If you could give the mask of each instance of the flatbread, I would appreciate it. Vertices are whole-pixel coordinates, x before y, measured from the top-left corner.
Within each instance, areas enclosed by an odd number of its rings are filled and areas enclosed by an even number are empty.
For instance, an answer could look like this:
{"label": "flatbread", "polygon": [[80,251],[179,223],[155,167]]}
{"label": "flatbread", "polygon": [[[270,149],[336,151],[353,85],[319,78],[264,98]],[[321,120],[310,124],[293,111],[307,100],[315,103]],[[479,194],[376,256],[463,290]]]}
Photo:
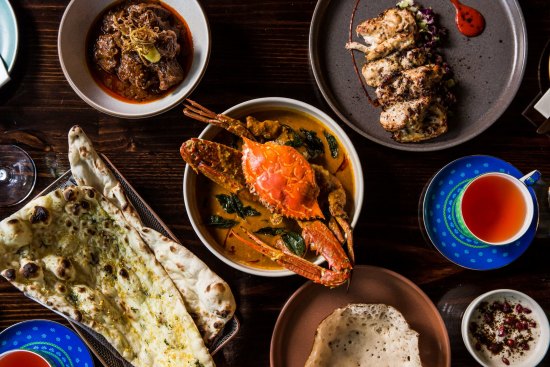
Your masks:
{"label": "flatbread", "polygon": [[215,366],[212,359],[192,318],[187,311],[181,295],[164,269],[156,260],[149,247],[116,207],[92,187],[79,186],[59,189],[39,198],[34,199],[13,215],[0,222],[0,273],[16,287],[29,296],[103,335],[110,344],[127,360],[136,367],[180,367]]}
{"label": "flatbread", "polygon": [[207,267],[208,266],[182,245],[171,240],[154,230],[144,226],[137,212],[128,200],[120,183],[97,154],[90,140],[79,126],[75,126],[70,129],[68,137],[69,143],[69,159],[72,173],[78,184],[91,186],[104,194],[115,206],[119,208],[128,222],[139,232],[141,237],[154,253],[156,258],[164,268],[182,295],[188,311],[194,319],[201,333],[206,344],[210,345],[226,324],[233,316],[236,306],[234,297],[227,283]]}
{"label": "flatbread", "polygon": [[321,322],[316,332],[313,348],[304,367],[330,367],[334,366],[345,367],[364,367],[368,366],[387,367],[418,367],[422,366],[419,354],[418,343],[418,333],[411,329],[402,314],[394,307],[382,304],[351,304],[346,307],[337,309]]}

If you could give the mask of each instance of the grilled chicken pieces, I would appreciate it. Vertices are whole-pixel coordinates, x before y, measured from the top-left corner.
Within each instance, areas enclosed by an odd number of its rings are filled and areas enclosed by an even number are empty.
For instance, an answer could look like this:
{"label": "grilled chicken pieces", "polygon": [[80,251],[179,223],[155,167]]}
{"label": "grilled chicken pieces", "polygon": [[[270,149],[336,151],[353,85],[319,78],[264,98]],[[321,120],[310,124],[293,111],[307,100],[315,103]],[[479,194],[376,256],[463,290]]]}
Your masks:
{"label": "grilled chicken pieces", "polygon": [[364,21],[356,27],[357,35],[363,38],[366,43],[350,42],[345,48],[364,52],[366,62],[362,68],[362,75],[367,85],[376,88],[375,92],[379,103],[383,110],[380,117],[380,123],[385,130],[393,133],[392,137],[397,141],[403,143],[418,142],[436,137],[447,131],[447,110],[437,101],[444,73],[440,65],[429,63],[426,49],[416,45],[418,30],[414,14],[406,9],[390,8],[377,17]]}
{"label": "grilled chicken pieces", "polygon": [[367,46],[359,43],[353,42],[348,45],[348,48],[353,48],[365,53],[366,61],[372,61],[378,59],[387,55],[394,51],[398,51],[412,47],[415,42],[415,38],[417,31],[417,25],[413,14],[407,10],[393,8],[387,10],[376,18],[366,20],[357,26],[356,30],[358,35],[364,38]]}

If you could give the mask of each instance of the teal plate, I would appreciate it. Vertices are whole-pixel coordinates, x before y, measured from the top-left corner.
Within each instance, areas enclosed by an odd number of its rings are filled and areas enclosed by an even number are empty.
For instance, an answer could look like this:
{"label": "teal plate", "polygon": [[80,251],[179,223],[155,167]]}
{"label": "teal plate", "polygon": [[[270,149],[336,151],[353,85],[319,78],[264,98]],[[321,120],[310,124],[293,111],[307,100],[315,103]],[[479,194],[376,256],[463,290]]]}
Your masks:
{"label": "teal plate", "polygon": [[15,63],[18,47],[18,31],[16,18],[12,7],[8,0],[0,0],[0,54],[2,59],[3,59],[8,72],[11,72]]}

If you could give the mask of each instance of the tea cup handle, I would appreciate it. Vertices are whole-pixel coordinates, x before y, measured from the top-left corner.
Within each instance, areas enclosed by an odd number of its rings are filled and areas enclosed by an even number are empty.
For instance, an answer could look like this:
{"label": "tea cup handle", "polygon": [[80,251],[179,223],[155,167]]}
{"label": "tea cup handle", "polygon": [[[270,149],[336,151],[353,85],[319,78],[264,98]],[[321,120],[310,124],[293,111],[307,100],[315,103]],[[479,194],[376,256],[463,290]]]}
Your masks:
{"label": "tea cup handle", "polygon": [[541,173],[537,170],[533,170],[524,176],[519,179],[522,182],[527,186],[531,186],[537,182],[541,177]]}

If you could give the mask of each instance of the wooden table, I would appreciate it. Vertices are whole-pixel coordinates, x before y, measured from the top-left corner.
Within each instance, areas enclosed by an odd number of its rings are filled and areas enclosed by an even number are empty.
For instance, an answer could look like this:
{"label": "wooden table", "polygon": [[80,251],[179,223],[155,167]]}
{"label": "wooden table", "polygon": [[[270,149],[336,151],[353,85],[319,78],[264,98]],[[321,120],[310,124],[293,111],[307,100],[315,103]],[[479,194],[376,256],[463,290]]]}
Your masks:
{"label": "wooden table", "polygon": [[[0,137],[2,142],[13,142],[27,150],[37,164],[38,178],[34,192],[37,193],[68,169],[66,134],[72,125],[79,123],[93,140],[98,151],[105,153],[185,245],[230,283],[238,301],[238,313],[242,322],[241,333],[214,358],[219,366],[268,366],[271,331],[286,299],[305,281],[298,276],[282,279],[263,278],[245,274],[223,264],[204,247],[195,235],[185,212],[182,191],[183,162],[178,153],[180,144],[187,138],[197,136],[204,126],[183,116],[179,107],[154,118],[134,121],[110,117],[91,108],[75,94],[63,76],[57,56],[57,29],[68,0],[12,0],[19,21],[20,49],[13,80],[0,91]],[[471,366],[476,364],[463,345],[459,328],[461,313],[475,295],[495,288],[512,288],[529,294],[550,313],[550,244],[548,238],[537,238],[527,252],[511,265],[499,270],[480,272],[466,270],[449,262],[423,240],[418,223],[418,199],[427,180],[449,161],[469,154],[490,154],[509,161],[523,171],[537,168],[550,180],[550,142],[547,136],[537,135],[532,125],[521,116],[521,112],[538,92],[536,68],[539,56],[550,32],[550,6],[547,0],[520,1],[527,23],[529,42],[528,66],[521,87],[513,103],[492,127],[475,139],[458,147],[434,153],[409,153],[389,149],[366,140],[345,126],[361,157],[366,184],[365,202],[355,233],[357,263],[384,267],[396,271],[418,284],[436,304],[446,320],[451,341],[453,366]],[[245,100],[266,96],[282,96],[300,99],[331,113],[318,90],[308,62],[308,38],[309,24],[316,2],[312,0],[251,1],[223,0],[205,0],[204,5],[210,21],[213,40],[211,60],[206,75],[191,97],[214,110],[220,111]],[[44,318],[63,322],[62,318],[29,300],[7,282],[0,280],[0,330],[25,319]],[[0,219],[7,216],[17,208],[0,209]],[[550,365],[548,355],[542,365]]]}

